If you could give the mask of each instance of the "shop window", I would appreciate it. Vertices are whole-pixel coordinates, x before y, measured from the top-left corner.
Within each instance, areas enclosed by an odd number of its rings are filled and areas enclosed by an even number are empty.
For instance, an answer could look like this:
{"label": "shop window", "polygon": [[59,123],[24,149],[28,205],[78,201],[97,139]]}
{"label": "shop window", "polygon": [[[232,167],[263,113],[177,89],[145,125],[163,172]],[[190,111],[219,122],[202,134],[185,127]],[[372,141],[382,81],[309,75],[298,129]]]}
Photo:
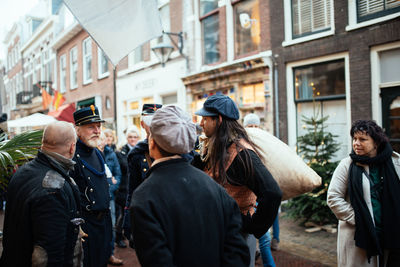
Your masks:
{"label": "shop window", "polygon": [[142,103],[145,104],[153,104],[154,102],[154,98],[152,97],[146,97],[142,99]]}
{"label": "shop window", "polygon": [[310,65],[294,68],[294,77],[295,99],[297,101],[312,101],[312,99],[344,98],[345,94],[345,83],[344,60],[338,60]]}
{"label": "shop window", "polygon": [[70,88],[71,90],[77,88],[77,84],[78,60],[77,51],[77,47],[73,47],[70,51]]}
{"label": "shop window", "polygon": [[132,101],[134,102],[130,102],[129,107],[130,110],[135,110],[139,109],[139,102],[137,101]]}
{"label": "shop window", "polygon": [[60,57],[60,66],[59,64],[60,70],[60,93],[64,93],[66,90],[66,56],[65,54]]}
{"label": "shop window", "polygon": [[259,49],[260,39],[260,24],[259,5],[258,0],[249,0],[247,1],[241,1],[234,5],[235,29],[235,56],[239,56],[241,55],[250,53]]}
{"label": "shop window", "polygon": [[331,0],[291,0],[292,18],[292,24],[293,38],[296,38],[324,31],[330,30],[331,26]]}
{"label": "shop window", "polygon": [[264,83],[257,83],[257,84],[253,84],[247,85],[242,86],[242,99],[241,103],[243,106],[250,105],[261,104],[265,103]]}
{"label": "shop window", "polygon": [[89,83],[92,81],[91,71],[92,69],[92,43],[90,38],[88,38],[83,41],[83,48],[82,46],[83,52],[83,82],[84,84]]}
{"label": "shop window", "polygon": [[220,61],[219,34],[219,17],[218,0],[200,0],[200,17],[202,29],[203,51],[203,60],[204,64],[210,64]]}
{"label": "shop window", "polygon": [[400,10],[400,1],[398,0],[357,0],[357,14],[358,22],[360,22],[380,17],[394,13],[399,12]]}

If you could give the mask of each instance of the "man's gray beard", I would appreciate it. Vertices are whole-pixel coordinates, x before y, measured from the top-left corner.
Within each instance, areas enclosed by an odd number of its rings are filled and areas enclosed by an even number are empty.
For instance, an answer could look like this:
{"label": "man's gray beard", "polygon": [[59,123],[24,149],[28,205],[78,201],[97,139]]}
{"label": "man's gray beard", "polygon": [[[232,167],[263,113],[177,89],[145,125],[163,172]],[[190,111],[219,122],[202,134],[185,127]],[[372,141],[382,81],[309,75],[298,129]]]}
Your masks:
{"label": "man's gray beard", "polygon": [[100,144],[100,140],[99,138],[95,140],[88,139],[90,140],[85,140],[85,144],[90,147],[93,148],[97,148]]}

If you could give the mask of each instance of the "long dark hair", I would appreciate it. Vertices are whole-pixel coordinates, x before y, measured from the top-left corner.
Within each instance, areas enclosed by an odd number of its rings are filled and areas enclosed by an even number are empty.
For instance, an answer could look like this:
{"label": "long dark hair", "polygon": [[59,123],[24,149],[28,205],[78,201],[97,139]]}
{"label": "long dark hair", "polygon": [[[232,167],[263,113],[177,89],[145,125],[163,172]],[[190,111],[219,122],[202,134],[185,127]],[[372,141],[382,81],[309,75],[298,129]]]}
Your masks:
{"label": "long dark hair", "polygon": [[[245,178],[251,177],[253,174],[253,166],[249,151],[239,142],[242,139],[251,145],[257,155],[262,159],[262,157],[259,151],[259,147],[250,140],[247,133],[243,127],[238,121],[224,118],[219,123],[219,117],[213,117],[216,122],[216,131],[210,139],[210,144],[208,154],[208,167],[212,169],[213,175],[217,182],[224,185],[227,181],[233,184],[237,184],[237,180],[236,182],[229,178],[225,170],[226,164],[229,160],[228,147],[234,143],[236,146],[237,156],[244,167],[245,174]],[[244,151],[244,156],[238,153],[242,150]]]}

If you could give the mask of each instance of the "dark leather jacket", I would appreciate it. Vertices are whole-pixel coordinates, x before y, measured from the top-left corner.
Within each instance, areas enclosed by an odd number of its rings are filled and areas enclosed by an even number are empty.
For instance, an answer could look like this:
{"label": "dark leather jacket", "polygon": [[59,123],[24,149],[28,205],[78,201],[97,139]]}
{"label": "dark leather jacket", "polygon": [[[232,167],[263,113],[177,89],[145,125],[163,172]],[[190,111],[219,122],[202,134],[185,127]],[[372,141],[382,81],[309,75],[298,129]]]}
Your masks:
{"label": "dark leather jacket", "polygon": [[0,266],[32,266],[32,258],[39,261],[47,259],[47,266],[73,266],[74,251],[79,230],[76,219],[80,218],[79,205],[79,195],[76,185],[63,168],[40,151],[35,159],[19,168],[12,178],[8,187],[8,199],[5,213],[3,245],[3,253],[0,262]]}

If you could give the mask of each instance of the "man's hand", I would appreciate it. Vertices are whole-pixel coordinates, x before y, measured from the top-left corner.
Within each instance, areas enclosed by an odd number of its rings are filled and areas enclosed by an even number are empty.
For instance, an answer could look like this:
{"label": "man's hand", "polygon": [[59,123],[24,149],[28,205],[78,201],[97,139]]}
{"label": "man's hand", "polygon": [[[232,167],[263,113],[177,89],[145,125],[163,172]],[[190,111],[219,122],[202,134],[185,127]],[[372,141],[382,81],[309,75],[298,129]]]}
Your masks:
{"label": "man's hand", "polygon": [[117,182],[117,181],[114,177],[113,175],[111,178],[112,180],[112,184],[116,184]]}
{"label": "man's hand", "polygon": [[79,227],[79,231],[78,238],[81,238],[81,241],[84,242],[86,241],[83,239],[89,236],[84,232],[80,226]]}

